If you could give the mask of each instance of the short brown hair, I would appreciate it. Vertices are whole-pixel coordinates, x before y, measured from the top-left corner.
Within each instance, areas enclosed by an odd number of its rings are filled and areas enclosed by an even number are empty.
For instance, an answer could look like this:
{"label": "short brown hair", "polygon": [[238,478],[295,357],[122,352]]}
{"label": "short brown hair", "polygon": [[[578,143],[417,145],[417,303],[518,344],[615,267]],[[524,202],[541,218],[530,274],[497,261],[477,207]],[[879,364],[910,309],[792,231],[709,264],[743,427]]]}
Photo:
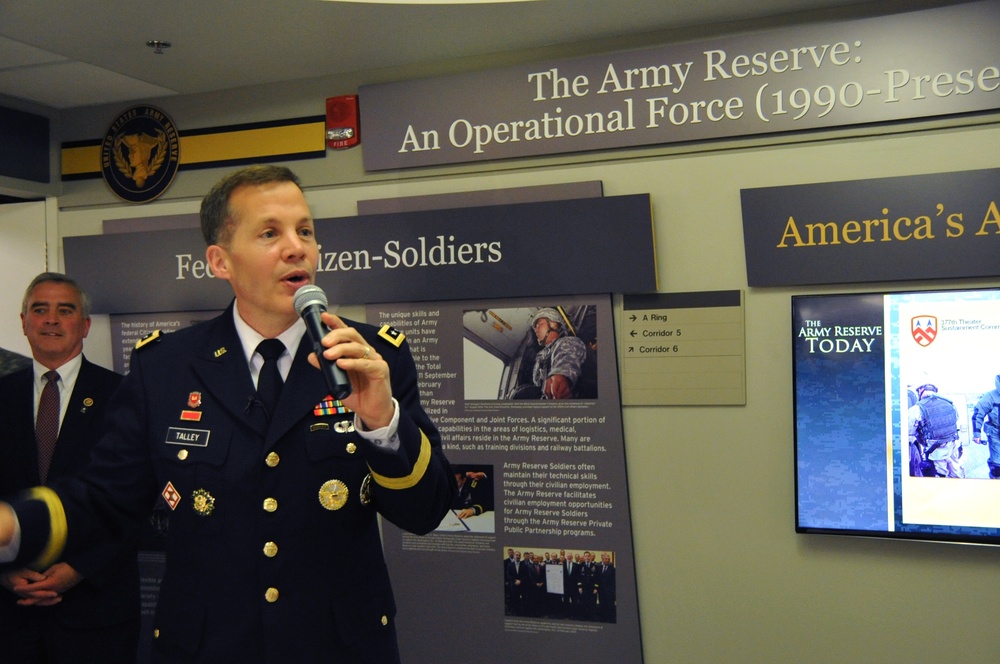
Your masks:
{"label": "short brown hair", "polygon": [[233,218],[229,207],[229,198],[236,189],[245,185],[261,185],[276,182],[290,182],[301,188],[298,177],[288,168],[275,165],[253,165],[231,173],[217,183],[203,199],[200,210],[200,221],[202,233],[207,245],[226,244],[231,239]]}

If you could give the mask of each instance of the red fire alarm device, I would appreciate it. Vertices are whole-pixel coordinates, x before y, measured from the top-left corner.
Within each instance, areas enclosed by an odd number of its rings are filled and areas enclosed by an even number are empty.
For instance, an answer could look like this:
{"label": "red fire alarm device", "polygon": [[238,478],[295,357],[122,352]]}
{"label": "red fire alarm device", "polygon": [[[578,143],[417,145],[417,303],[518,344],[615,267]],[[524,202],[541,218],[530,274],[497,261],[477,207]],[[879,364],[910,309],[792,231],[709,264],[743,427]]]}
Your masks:
{"label": "red fire alarm device", "polygon": [[360,137],[358,95],[345,95],[326,99],[326,138],[327,146],[332,149],[343,149],[352,147],[358,144]]}

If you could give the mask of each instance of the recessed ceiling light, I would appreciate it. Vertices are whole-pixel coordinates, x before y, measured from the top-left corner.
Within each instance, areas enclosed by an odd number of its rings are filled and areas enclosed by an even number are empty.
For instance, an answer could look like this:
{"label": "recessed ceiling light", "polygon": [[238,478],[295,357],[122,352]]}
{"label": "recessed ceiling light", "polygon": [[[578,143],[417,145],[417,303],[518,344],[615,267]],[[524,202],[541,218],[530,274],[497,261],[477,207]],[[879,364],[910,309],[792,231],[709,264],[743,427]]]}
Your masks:
{"label": "recessed ceiling light", "polygon": [[172,43],[166,41],[158,40],[150,40],[145,42],[147,46],[154,49],[154,54],[162,54],[164,53],[163,49],[170,48]]}
{"label": "recessed ceiling light", "polygon": [[364,4],[390,4],[413,5],[458,5],[481,4],[498,4],[518,2],[530,2],[539,0],[323,0],[331,2],[346,2]]}

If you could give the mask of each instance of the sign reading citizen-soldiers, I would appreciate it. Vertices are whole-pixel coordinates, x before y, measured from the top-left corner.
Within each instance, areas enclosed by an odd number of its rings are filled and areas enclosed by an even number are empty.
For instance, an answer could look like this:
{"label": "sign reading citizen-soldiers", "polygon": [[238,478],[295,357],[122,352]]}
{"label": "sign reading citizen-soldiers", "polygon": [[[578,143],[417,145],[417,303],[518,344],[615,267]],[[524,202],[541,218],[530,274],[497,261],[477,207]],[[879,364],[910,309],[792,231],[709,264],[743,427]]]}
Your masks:
{"label": "sign reading citizen-soldiers", "polygon": [[113,193],[124,201],[135,203],[145,203],[155,199],[165,192],[176,174],[179,162],[179,139],[177,129],[173,122],[163,111],[151,106],[135,106],[121,113],[111,124],[103,137],[101,155],[103,176]]}

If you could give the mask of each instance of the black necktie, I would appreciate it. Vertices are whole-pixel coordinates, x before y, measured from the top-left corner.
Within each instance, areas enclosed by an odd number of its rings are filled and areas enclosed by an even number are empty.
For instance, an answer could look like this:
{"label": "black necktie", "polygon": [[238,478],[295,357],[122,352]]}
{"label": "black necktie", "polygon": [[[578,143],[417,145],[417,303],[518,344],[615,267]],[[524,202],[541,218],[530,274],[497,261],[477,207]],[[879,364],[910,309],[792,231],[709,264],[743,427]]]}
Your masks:
{"label": "black necktie", "polygon": [[56,444],[59,429],[60,401],[58,382],[60,377],[57,371],[47,371],[43,376],[46,380],[39,402],[36,424],[36,439],[38,447],[38,464],[41,483],[45,482]]}
{"label": "black necktie", "polygon": [[264,339],[255,350],[265,359],[258,378],[257,392],[260,399],[264,404],[268,414],[273,416],[283,383],[278,367],[278,359],[285,350],[285,347],[281,341],[276,339]]}

